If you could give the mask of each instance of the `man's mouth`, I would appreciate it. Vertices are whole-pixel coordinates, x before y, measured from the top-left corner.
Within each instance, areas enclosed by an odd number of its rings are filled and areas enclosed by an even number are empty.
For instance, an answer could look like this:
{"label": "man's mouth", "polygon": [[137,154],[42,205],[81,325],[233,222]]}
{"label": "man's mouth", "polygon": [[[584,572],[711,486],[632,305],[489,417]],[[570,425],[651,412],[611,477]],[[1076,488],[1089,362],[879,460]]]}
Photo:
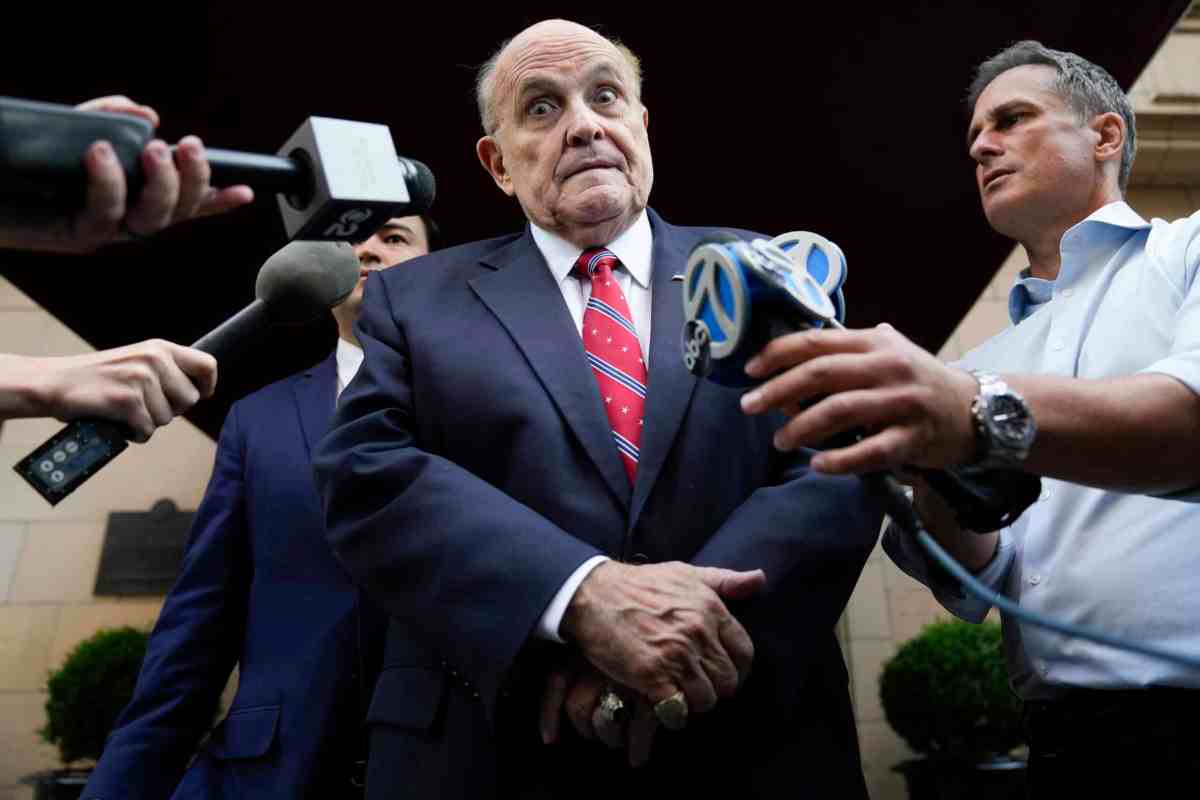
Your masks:
{"label": "man's mouth", "polygon": [[564,173],[563,181],[575,176],[592,170],[617,168],[617,166],[610,161],[602,159],[590,159],[574,166]]}
{"label": "man's mouth", "polygon": [[997,180],[1013,173],[1013,170],[1008,168],[998,168],[990,171],[984,175],[982,183],[982,188],[986,190]]}

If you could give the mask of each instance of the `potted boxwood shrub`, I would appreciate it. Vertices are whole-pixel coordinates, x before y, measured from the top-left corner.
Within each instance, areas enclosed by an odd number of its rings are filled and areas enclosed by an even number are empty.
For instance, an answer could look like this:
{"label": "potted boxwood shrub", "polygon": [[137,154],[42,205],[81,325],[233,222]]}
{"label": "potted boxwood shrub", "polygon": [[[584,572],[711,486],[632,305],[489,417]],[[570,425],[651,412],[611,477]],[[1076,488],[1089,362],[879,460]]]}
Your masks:
{"label": "potted boxwood shrub", "polygon": [[81,795],[92,767],[71,766],[99,759],[106,739],[120,712],[130,701],[146,650],[148,633],[132,627],[101,630],[75,647],[60,668],[49,673],[46,707],[47,723],[39,732],[44,741],[57,746],[64,768],[28,776],[22,781],[35,787],[34,800],[74,800]]}
{"label": "potted boxwood shrub", "polygon": [[1011,756],[1013,750],[1024,744],[1020,701],[1009,685],[1001,648],[1000,625],[989,622],[978,625],[954,620],[934,623],[904,645],[885,665],[880,678],[881,701],[888,723],[922,758],[910,760],[894,767],[906,777],[911,800],[1025,798],[1025,761]]}

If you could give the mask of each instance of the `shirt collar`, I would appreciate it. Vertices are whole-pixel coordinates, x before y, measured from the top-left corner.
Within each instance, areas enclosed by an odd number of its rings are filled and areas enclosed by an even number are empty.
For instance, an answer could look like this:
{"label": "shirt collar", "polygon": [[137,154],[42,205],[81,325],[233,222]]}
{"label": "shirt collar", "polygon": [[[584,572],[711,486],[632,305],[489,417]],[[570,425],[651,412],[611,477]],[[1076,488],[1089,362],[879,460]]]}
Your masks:
{"label": "shirt collar", "polygon": [[[1103,206],[1065,232],[1060,243],[1060,252],[1066,242],[1090,238],[1089,229],[1104,227],[1137,230],[1151,226],[1124,201],[1114,201]],[[1028,268],[1022,270],[1009,295],[1008,308],[1010,321],[1015,325],[1029,316],[1042,305],[1052,299],[1057,282],[1031,276]]]}
{"label": "shirt collar", "polygon": [[1098,209],[1082,221],[1069,229],[1064,236],[1074,230],[1089,223],[1098,223],[1115,227],[1133,229],[1150,228],[1150,224],[1132,209],[1124,200],[1109,203]]}
{"label": "shirt collar", "polygon": [[[643,210],[633,224],[606,246],[618,259],[639,286],[647,289],[650,285],[652,248],[653,238],[647,212]],[[531,222],[530,227],[533,238],[557,283],[561,283],[573,268],[583,249],[550,232],[540,228]]]}
{"label": "shirt collar", "polygon": [[335,356],[337,366],[338,386],[339,391],[345,388],[353,380],[363,361],[364,355],[362,348],[340,337],[337,341]]}
{"label": "shirt collar", "polygon": [[1021,322],[1035,311],[1043,304],[1052,299],[1055,282],[1049,280],[1033,277],[1027,268],[1022,270],[1017,281],[1010,291],[1008,302],[1008,311],[1010,320],[1014,326]]}

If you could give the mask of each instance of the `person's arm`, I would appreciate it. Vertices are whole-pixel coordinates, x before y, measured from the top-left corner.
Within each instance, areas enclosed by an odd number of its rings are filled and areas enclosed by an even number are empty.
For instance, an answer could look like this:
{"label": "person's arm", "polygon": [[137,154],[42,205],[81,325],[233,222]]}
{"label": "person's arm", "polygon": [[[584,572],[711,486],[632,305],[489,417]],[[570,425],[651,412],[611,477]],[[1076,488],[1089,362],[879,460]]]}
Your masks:
{"label": "person's arm", "polygon": [[[85,152],[84,163],[88,178],[85,207],[75,218],[59,220],[39,226],[17,225],[0,217],[0,248],[69,253],[86,253],[121,238],[149,236],[176,222],[223,212],[253,201],[253,191],[243,184],[217,190],[209,184],[211,173],[200,138],[188,136],[180,140],[173,159],[167,144],[158,138],[148,143],[141,156],[145,184],[136,202],[129,198],[125,177],[110,144],[103,141],[96,142]],[[81,103],[79,109],[129,114],[145,119],[157,128],[160,118],[155,110],[122,96],[108,96]]]}
{"label": "person's arm", "polygon": [[0,420],[29,417],[54,417],[64,420],[87,417],[110,419],[127,425],[133,432],[137,441],[146,442],[157,427],[164,425],[202,399],[212,395],[217,381],[217,362],[210,354],[161,340],[153,340],[119,348],[72,356],[40,357],[0,354]]}
{"label": "person's arm", "polygon": [[[957,561],[974,574],[977,580],[994,591],[1003,593],[1014,559],[1015,548],[1007,531],[980,534],[960,528],[952,511],[940,497],[921,481],[917,481],[914,490],[913,503],[927,530]],[[940,604],[960,618],[970,622],[982,622],[991,608],[990,604],[965,591],[960,584],[934,561],[910,532],[902,529],[891,520],[883,534],[883,549],[895,564],[909,576],[928,587]]]}
{"label": "person's arm", "polygon": [[879,535],[883,516],[882,504],[855,477],[822,475],[809,467],[810,450],[781,454],[777,483],[758,489],[732,514],[690,562],[695,565],[740,570],[760,566],[767,571],[767,587],[747,607],[767,616],[794,613],[795,608],[781,609],[775,599],[780,592],[793,603],[798,590],[804,592],[802,623],[805,630],[831,630],[844,610],[857,579]]}
{"label": "person's arm", "polygon": [[[820,441],[839,431],[862,427],[875,432],[857,444],[820,454],[813,466],[831,474],[860,473],[912,464],[924,467],[948,467],[971,462],[976,449],[970,409],[978,384],[970,373],[946,365],[886,325],[871,330],[811,331],[784,336],[770,343],[752,367],[759,376],[787,370],[747,396],[743,405],[749,414],[772,408],[794,408],[799,402],[829,395],[796,415],[779,432],[777,443],[785,450]],[[1111,490],[1148,493],[1168,493],[1200,485],[1200,462],[1193,457],[1200,445],[1200,396],[1175,376],[1146,372],[1117,378],[1093,379],[1004,374],[1000,377],[1025,398],[1037,423],[1037,436],[1024,467],[1032,473]]]}
{"label": "person's arm", "polygon": [[196,516],[178,579],[166,599],[151,636],[132,700],[119,717],[82,798],[166,798],[172,795],[200,741],[213,722],[222,691],[239,656],[244,637],[252,567],[245,512],[244,441],[236,404],[230,413],[220,437],[213,474]]}

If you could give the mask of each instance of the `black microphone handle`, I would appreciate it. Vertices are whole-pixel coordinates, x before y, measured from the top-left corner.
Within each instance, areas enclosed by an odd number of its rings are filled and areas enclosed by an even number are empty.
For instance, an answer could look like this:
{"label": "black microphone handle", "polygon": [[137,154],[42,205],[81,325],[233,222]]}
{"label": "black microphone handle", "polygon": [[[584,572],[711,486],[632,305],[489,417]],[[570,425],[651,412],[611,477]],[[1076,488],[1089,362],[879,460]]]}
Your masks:
{"label": "black microphone handle", "polygon": [[220,362],[225,361],[247,342],[253,340],[260,332],[271,324],[270,316],[266,303],[261,299],[257,299],[195,342],[191,347],[212,354]]}
{"label": "black microphone handle", "polygon": [[298,160],[274,155],[266,155],[206,147],[205,154],[212,170],[212,184],[219,186],[227,186],[239,184],[249,184],[253,189],[278,194],[294,194],[306,191],[311,177],[308,170]]}

